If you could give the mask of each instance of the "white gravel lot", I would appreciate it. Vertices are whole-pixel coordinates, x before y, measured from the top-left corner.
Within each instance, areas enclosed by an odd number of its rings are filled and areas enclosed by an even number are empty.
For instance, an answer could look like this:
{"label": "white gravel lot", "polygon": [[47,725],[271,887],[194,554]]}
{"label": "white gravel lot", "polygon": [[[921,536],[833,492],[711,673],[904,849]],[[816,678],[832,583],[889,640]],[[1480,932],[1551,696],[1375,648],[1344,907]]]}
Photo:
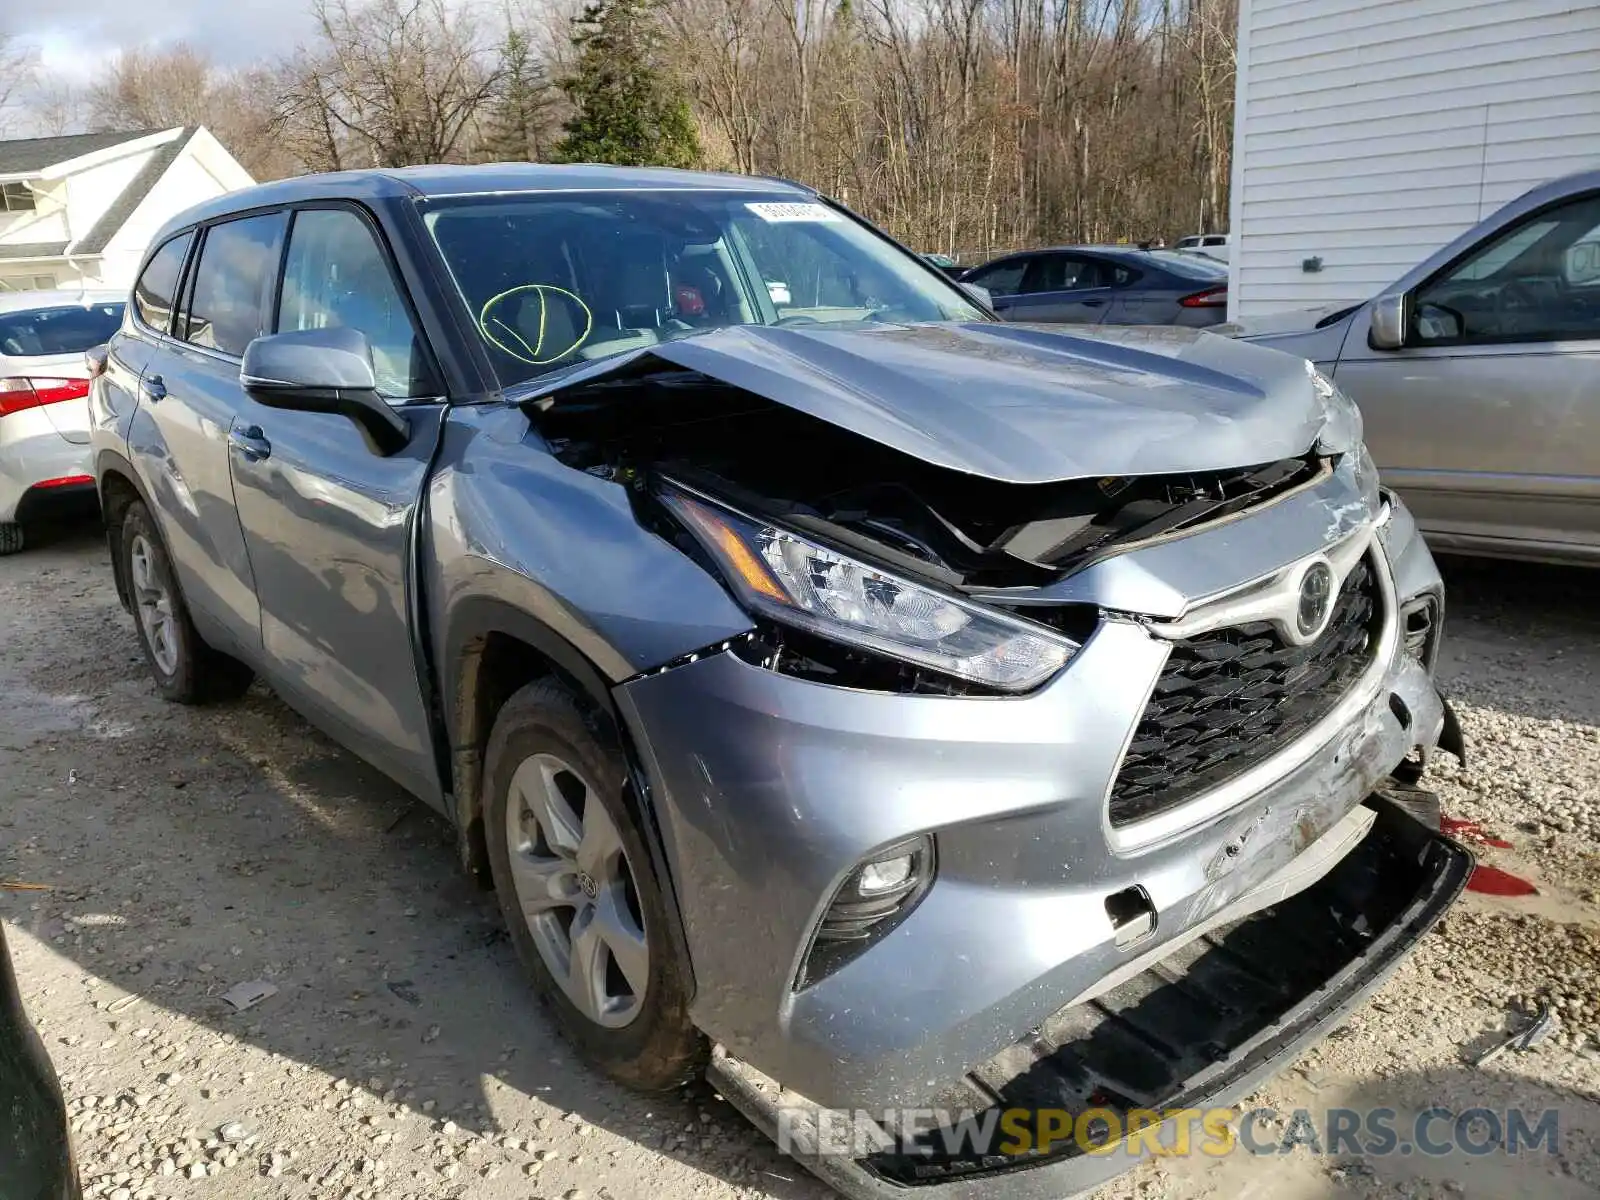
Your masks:
{"label": "white gravel lot", "polygon": [[[259,686],[238,704],[197,711],[162,704],[151,692],[96,532],[77,529],[0,564],[0,882],[42,884],[49,890],[0,890],[0,905],[28,1005],[62,1074],[89,1195],[119,1200],[301,1197],[664,1200],[770,1195],[783,1200],[819,1200],[832,1194],[785,1160],[706,1088],[650,1099],[624,1093],[579,1066],[527,996],[492,903],[458,873],[445,826],[383,779],[317,735]],[[1593,603],[1596,575],[1542,568],[1453,564],[1444,677],[1468,733],[1469,763],[1434,775],[1448,809],[1514,844],[1480,853],[1539,884],[1541,894],[1520,900],[1469,896],[1366,1009],[1256,1099],[1283,1112],[1347,1105],[1558,1108],[1558,1153],[1484,1158],[1320,1155],[1197,1157],[1149,1163],[1101,1193],[1109,1197],[1587,1197],[1600,1192],[1600,611]],[[1475,1070],[1461,1056],[1488,1043],[1517,998],[1549,997],[1563,1018],[1556,1039]],[[270,981],[278,993],[241,1015],[220,998],[235,983]]]}

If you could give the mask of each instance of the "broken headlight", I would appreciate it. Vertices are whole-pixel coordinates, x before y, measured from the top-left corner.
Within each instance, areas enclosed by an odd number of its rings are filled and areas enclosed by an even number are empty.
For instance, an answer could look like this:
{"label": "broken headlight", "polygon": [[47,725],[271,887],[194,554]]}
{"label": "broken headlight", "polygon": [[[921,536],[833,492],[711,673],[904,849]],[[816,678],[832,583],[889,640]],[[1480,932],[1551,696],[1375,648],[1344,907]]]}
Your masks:
{"label": "broken headlight", "polygon": [[663,501],[705,547],[741,600],[752,612],[833,640],[862,647],[968,681],[1011,692],[1027,691],[1062,669],[1078,645],[1039,627],[941,593],[854,559],[757,518],[748,517],[674,488],[664,493]]}
{"label": "broken headlight", "polygon": [[1318,437],[1317,449],[1324,454],[1343,454],[1357,449],[1363,445],[1364,428],[1363,419],[1359,408],[1338,386],[1307,360],[1305,365],[1315,393],[1323,409],[1324,423]]}

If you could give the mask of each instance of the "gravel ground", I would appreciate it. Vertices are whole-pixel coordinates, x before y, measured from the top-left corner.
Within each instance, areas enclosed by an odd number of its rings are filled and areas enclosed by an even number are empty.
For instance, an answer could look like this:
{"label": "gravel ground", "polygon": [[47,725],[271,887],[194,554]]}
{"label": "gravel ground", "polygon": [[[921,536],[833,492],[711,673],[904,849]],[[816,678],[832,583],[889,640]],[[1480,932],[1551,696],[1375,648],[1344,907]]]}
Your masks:
{"label": "gravel ground", "polygon": [[[95,532],[74,529],[0,565],[0,880],[45,885],[49,890],[0,890],[0,904],[28,1004],[62,1075],[89,1194],[114,1200],[233,1197],[418,1197],[601,1200],[830,1196],[703,1088],[647,1099],[620,1091],[580,1067],[528,999],[492,903],[459,875],[444,824],[306,726],[260,687],[238,704],[196,711],[155,699]],[[1100,1197],[1584,1197],[1600,1194],[1600,790],[1600,618],[1591,601],[1595,576],[1566,570],[1454,564],[1444,677],[1458,703],[1471,752],[1465,769],[1447,763],[1434,775],[1449,810],[1513,845],[1480,850],[1485,859],[1538,882],[1540,895],[1516,900],[1469,895],[1369,1006],[1255,1099],[1282,1112],[1342,1105],[1559,1108],[1558,1153],[1433,1159],[1309,1154],[1173,1158],[1147,1164],[1104,1190]],[[1462,1055],[1490,1044],[1514,1005],[1548,998],[1562,1017],[1556,1038],[1477,1070]],[[221,999],[236,983],[262,980],[278,992],[242,1014]]]}

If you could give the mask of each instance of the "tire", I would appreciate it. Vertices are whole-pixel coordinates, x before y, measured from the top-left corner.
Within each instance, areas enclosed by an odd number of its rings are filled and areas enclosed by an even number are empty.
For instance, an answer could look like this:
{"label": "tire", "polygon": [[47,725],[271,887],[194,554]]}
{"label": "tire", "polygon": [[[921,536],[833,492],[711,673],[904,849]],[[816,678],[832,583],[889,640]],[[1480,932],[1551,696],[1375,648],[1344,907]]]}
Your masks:
{"label": "tire", "polygon": [[159,693],[167,700],[184,704],[200,704],[237,698],[247,690],[254,676],[250,667],[218,651],[203,640],[193,625],[163,542],[144,503],[135,501],[125,511],[121,526],[120,544],[124,577],[128,583],[139,641]]}
{"label": "tire", "polygon": [[[483,803],[489,860],[497,896],[512,939],[536,992],[586,1062],[620,1083],[640,1091],[669,1091],[700,1074],[709,1049],[688,1015],[688,968],[668,931],[670,918],[644,835],[625,796],[626,762],[613,734],[569,689],[554,680],[539,680],[517,691],[498,713],[487,747]],[[526,894],[538,895],[540,908],[526,916],[523,901]],[[646,957],[640,961],[635,935],[641,935]],[[564,942],[567,969],[559,972]]]}
{"label": "tire", "polygon": [[0,556],[15,554],[22,550],[24,545],[24,535],[21,525],[11,522],[0,522]]}

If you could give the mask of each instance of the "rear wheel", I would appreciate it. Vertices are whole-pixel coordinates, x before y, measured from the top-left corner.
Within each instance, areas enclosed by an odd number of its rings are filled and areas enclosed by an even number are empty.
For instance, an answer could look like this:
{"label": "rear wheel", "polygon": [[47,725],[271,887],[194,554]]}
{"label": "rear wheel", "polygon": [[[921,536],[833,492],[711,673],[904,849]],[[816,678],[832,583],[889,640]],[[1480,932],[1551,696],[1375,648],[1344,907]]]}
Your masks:
{"label": "rear wheel", "polygon": [[12,522],[0,522],[0,556],[14,554],[22,550],[24,543],[23,529],[20,525]]}
{"label": "rear wheel", "polygon": [[604,722],[584,710],[570,689],[547,679],[524,687],[500,710],[490,739],[485,766],[485,816],[490,862],[499,901],[515,945],[539,995],[586,1060],[621,1083],[644,1090],[668,1090],[695,1076],[705,1064],[706,1044],[688,1016],[687,967],[666,931],[669,918],[647,845],[625,794],[626,762]]}
{"label": "rear wheel", "polygon": [[238,697],[249,687],[254,673],[243,663],[210,647],[194,628],[164,546],[147,509],[137,500],[124,512],[121,529],[124,577],[128,582],[140,643],[160,694],[177,703],[196,704]]}

